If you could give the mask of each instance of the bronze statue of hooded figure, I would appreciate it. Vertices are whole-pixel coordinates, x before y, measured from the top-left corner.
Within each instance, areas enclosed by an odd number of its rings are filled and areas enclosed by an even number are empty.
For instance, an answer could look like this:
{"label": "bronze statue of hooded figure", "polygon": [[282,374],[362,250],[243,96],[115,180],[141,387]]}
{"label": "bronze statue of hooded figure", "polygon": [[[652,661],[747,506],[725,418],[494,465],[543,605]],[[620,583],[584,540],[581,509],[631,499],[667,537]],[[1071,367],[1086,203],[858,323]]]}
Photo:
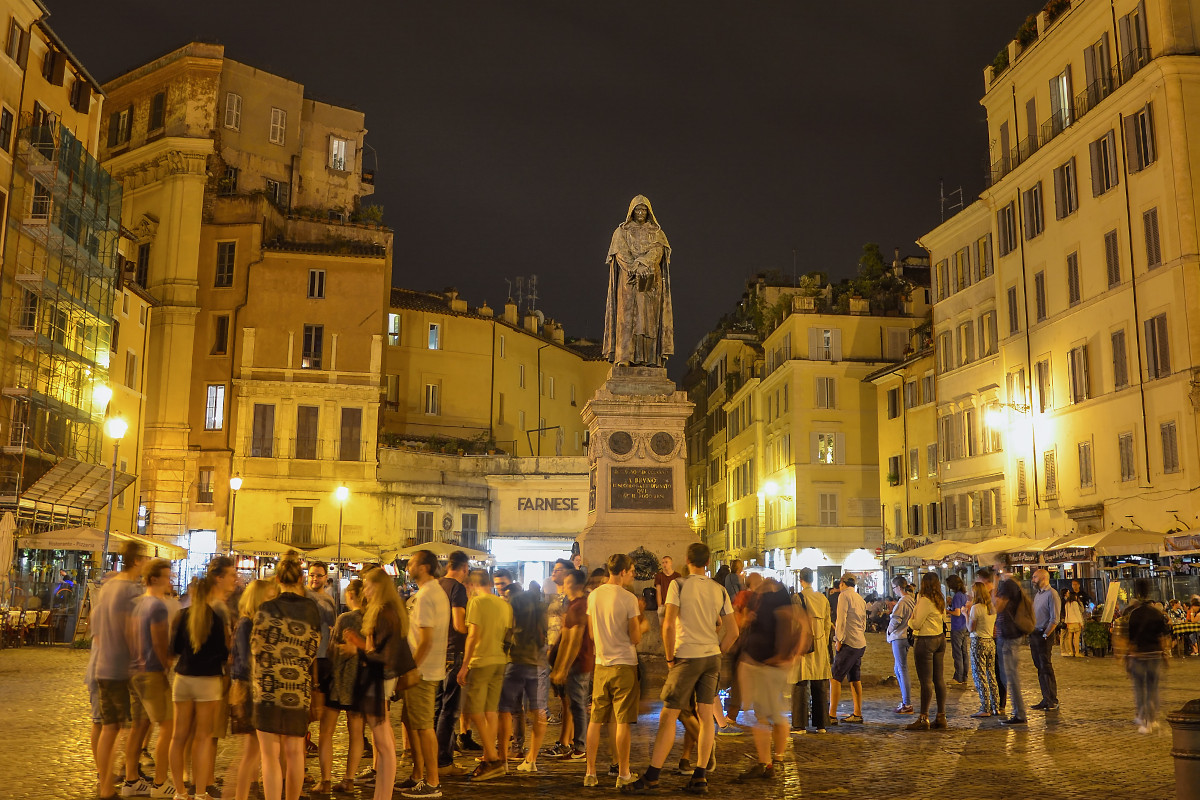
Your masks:
{"label": "bronze statue of hooded figure", "polygon": [[669,274],[670,246],[664,233],[656,221],[649,199],[639,194],[631,201],[626,219],[614,232],[608,254],[609,277],[602,353],[606,359],[620,365],[661,367],[673,352],[673,317]]}

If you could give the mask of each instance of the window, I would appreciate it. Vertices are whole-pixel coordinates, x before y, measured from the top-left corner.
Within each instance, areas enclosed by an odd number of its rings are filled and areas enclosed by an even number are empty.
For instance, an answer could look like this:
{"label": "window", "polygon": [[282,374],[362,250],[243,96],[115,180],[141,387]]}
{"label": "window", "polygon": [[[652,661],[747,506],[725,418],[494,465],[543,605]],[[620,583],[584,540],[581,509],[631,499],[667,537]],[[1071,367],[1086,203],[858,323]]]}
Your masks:
{"label": "window", "polygon": [[0,148],[7,152],[11,152],[14,117],[12,112],[6,108],[0,108]]}
{"label": "window", "polygon": [[138,245],[136,256],[135,282],[143,288],[148,288],[148,280],[149,264],[151,252],[151,244],[147,242]]}
{"label": "window", "polygon": [[1150,55],[1145,19],[1146,15],[1144,2],[1139,2],[1134,11],[1120,18],[1119,23],[1121,56],[1121,79],[1126,80],[1149,61]]}
{"label": "window", "polygon": [[318,439],[319,423],[319,406],[297,406],[296,436],[294,452],[297,459],[312,460],[319,458],[319,443]]}
{"label": "window", "polygon": [[1155,162],[1156,156],[1151,103],[1123,119],[1128,169],[1132,173],[1141,171]]}
{"label": "window", "polygon": [[498,355],[500,359],[506,358],[506,347],[505,336],[501,335],[499,339]]}
{"label": "window", "polygon": [[1162,265],[1159,232],[1157,208],[1153,208],[1143,213],[1143,218],[1146,254],[1148,268],[1154,268]]}
{"label": "window", "polygon": [[914,481],[919,479],[920,475],[919,450],[915,448],[909,450],[908,457],[909,479]]}
{"label": "window", "polygon": [[526,388],[525,369],[525,365],[521,363],[518,367],[518,382],[519,388]]}
{"label": "window", "polygon": [[903,466],[903,456],[898,455],[889,457],[887,478],[892,486],[896,486],[902,483],[904,477]]}
{"label": "window", "polygon": [[222,175],[218,180],[216,190],[217,196],[233,196],[237,194],[239,171],[238,167],[227,165]]}
{"label": "window", "polygon": [[386,380],[385,393],[385,408],[392,410],[399,410],[400,388],[399,374],[388,374],[384,376]]}
{"label": "window", "polygon": [[923,404],[933,402],[935,398],[935,379],[933,374],[929,374],[922,377],[921,382],[921,401]]}
{"label": "window", "polygon": [[976,252],[976,263],[978,266],[980,279],[991,276],[994,270],[992,251],[991,234],[989,233],[982,237],[977,241],[975,246]]}
{"label": "window", "polygon": [[10,21],[9,30],[5,50],[8,57],[24,67],[27,59],[29,40],[29,32],[22,27],[15,18]]}
{"label": "window", "polygon": [[1086,106],[1082,111],[1092,108],[1112,92],[1115,87],[1112,72],[1111,58],[1107,32],[1100,39],[1084,50],[1086,90]]}
{"label": "window", "polygon": [[1042,184],[1039,182],[1023,193],[1023,205],[1025,229],[1024,234],[1027,240],[1035,238],[1044,231],[1044,216],[1042,192]]}
{"label": "window", "polygon": [[428,327],[428,349],[433,350],[441,349],[440,342],[440,323],[430,323]]}
{"label": "window", "polygon": [[137,365],[138,359],[137,354],[132,351],[127,351],[125,368],[125,385],[130,388],[136,390],[138,386],[138,372]]}
{"label": "window", "polygon": [[297,545],[308,545],[320,543],[314,541],[314,526],[313,522],[314,510],[313,506],[292,506],[292,534],[290,543]]}
{"label": "window", "polygon": [[938,372],[945,373],[955,368],[954,357],[954,353],[951,346],[951,337],[949,332],[941,332],[937,338],[937,345],[935,349],[938,361]]}
{"label": "window", "polygon": [[915,381],[905,381],[904,386],[904,405],[905,409],[910,409],[920,405],[919,388],[919,384]]}
{"label": "window", "polygon": [[78,77],[73,80],[69,98],[69,103],[73,109],[82,113],[89,113],[92,90],[90,83],[83,79]]}
{"label": "window", "polygon": [[554,376],[548,376],[548,391],[550,399],[556,399],[556,382]]}
{"label": "window", "polygon": [[[21,311],[20,327],[28,329],[36,327],[37,295],[23,289],[23,303]],[[119,340],[120,322],[114,318],[112,325],[112,332],[110,344],[110,351],[115,354],[119,349]]]}
{"label": "window", "polygon": [[205,419],[205,430],[223,430],[224,424],[225,385],[221,384],[209,384],[207,388]]}
{"label": "window", "polygon": [[214,501],[214,468],[201,468],[198,470],[197,489],[197,503],[202,504],[212,504]]}
{"label": "window", "polygon": [[1050,122],[1052,126],[1048,132],[1043,127],[1043,137],[1048,141],[1073,123],[1073,97],[1070,65],[1064,71],[1051,79],[1049,84],[1052,114]]}
{"label": "window", "polygon": [[949,284],[948,260],[942,260],[936,265],[937,285],[937,297],[939,301],[946,299],[952,292],[952,288]]}
{"label": "window", "polygon": [[1072,403],[1082,402],[1090,397],[1088,350],[1087,345],[1082,345],[1070,350],[1068,354],[1068,376],[1070,399]]}
{"label": "window", "polygon": [[286,125],[287,115],[285,110],[273,107],[271,108],[269,138],[269,143],[280,145],[284,145],[286,141]]}
{"label": "window", "polygon": [[1044,272],[1039,272],[1034,275],[1035,302],[1036,314],[1036,321],[1041,322],[1047,318],[1047,307]]}
{"label": "window", "polygon": [[388,313],[388,343],[392,346],[399,346],[401,342],[401,318],[400,314]]}
{"label": "window", "polygon": [[355,162],[354,153],[355,143],[340,137],[330,136],[329,143],[329,156],[328,167],[333,170],[342,171],[353,171]]}
{"label": "window", "polygon": [[1017,290],[1015,286],[1007,288],[1007,298],[1009,329],[1010,335],[1019,332],[1020,328],[1019,310],[1017,304]]}
{"label": "window", "polygon": [[1034,365],[1034,378],[1037,391],[1035,410],[1042,413],[1049,411],[1052,407],[1050,362],[1047,360],[1041,360]]}
{"label": "window", "polygon": [[999,255],[1004,256],[1015,250],[1017,244],[1016,212],[1014,203],[1010,203],[997,212],[997,228]]}
{"label": "window", "polygon": [[110,114],[108,137],[108,147],[116,147],[128,143],[131,135],[132,121],[132,107],[121,110]]}
{"label": "window", "polygon": [[1081,302],[1081,289],[1078,258],[1078,253],[1074,252],[1067,256],[1066,264],[1067,268],[1068,296],[1069,306],[1075,306]]}
{"label": "window", "polygon": [[325,282],[326,274],[325,270],[315,269],[309,269],[308,292],[307,297],[310,299],[325,299]]}
{"label": "window", "polygon": [[362,447],[362,408],[342,408],[339,433],[339,445],[338,460],[345,461],[361,461]]}
{"label": "window", "polygon": [[275,406],[271,404],[254,403],[252,433],[249,456],[255,458],[271,458],[275,457],[274,448],[274,420]]}
{"label": "window", "polygon": [[305,324],[303,331],[302,354],[301,369],[321,369],[323,344],[323,325],[313,325]]}
{"label": "window", "polygon": [[1159,314],[1145,322],[1147,369],[1147,377],[1152,380],[1158,378],[1165,378],[1171,374],[1169,341],[1166,314]]}
{"label": "window", "polygon": [[427,543],[433,541],[434,529],[434,511],[417,511],[416,533],[417,543]]}
{"label": "window", "polygon": [[1118,235],[1115,229],[1104,234],[1104,245],[1108,288],[1113,288],[1119,285],[1121,281],[1120,259],[1118,245]]}
{"label": "window", "polygon": [[1119,181],[1119,167],[1117,159],[1115,133],[1111,129],[1106,135],[1090,143],[1092,186],[1093,196],[1098,196],[1115,187]]}
{"label": "window", "polygon": [[213,343],[210,353],[213,355],[225,355],[228,351],[228,341],[230,317],[222,314],[213,316]]}
{"label": "window", "polygon": [[816,380],[816,408],[823,409],[831,409],[836,408],[836,387],[835,379],[831,377],[818,377]]}
{"label": "window", "polygon": [[986,404],[983,415],[983,453],[990,453],[1001,452],[1003,448],[1001,434],[1001,427],[1003,423],[998,423],[997,420],[1004,420],[1004,415],[998,402],[993,401]]}
{"label": "window", "polygon": [[38,181],[34,181],[30,211],[30,215],[33,219],[40,220],[49,220],[51,212],[51,196],[48,189]]}
{"label": "window", "polygon": [[1124,389],[1129,385],[1128,374],[1125,335],[1123,330],[1111,332],[1111,339],[1114,383],[1114,390]]}
{"label": "window", "polygon": [[1022,504],[1026,503],[1028,499],[1026,484],[1026,463],[1024,459],[1018,459],[1016,466],[1016,489],[1017,503]]}
{"label": "window", "polygon": [[241,115],[242,107],[242,99],[240,95],[232,92],[226,94],[225,110],[224,127],[234,130],[240,130]]}
{"label": "window", "polygon": [[436,415],[440,414],[440,388],[438,384],[425,384],[424,401],[424,413],[427,415]]}
{"label": "window", "polygon": [[1056,219],[1063,219],[1078,210],[1078,200],[1076,170],[1076,164],[1074,156],[1065,163],[1054,170],[1055,203],[1056,209]]}
{"label": "window", "polygon": [[844,434],[827,432],[813,433],[815,462],[823,464],[844,464]]}
{"label": "window", "polygon": [[160,130],[164,127],[165,121],[165,108],[166,96],[165,92],[159,92],[154,95],[151,101],[148,123],[148,132],[154,132]]}
{"label": "window", "polygon": [[959,290],[966,288],[973,283],[972,277],[970,260],[968,247],[954,253],[954,272],[956,285]]}
{"label": "window", "polygon": [[232,288],[236,256],[236,242],[217,242],[217,255],[214,288]]}
{"label": "window", "polygon": [[979,352],[979,357],[995,354],[998,350],[998,336],[996,312],[992,310],[982,315],[979,320],[980,337]]}
{"label": "window", "polygon": [[898,388],[892,388],[887,391],[887,416],[888,420],[898,418],[900,414],[900,393]]}
{"label": "window", "polygon": [[1162,448],[1163,468],[1163,473],[1177,473],[1180,469],[1178,453],[1177,434],[1176,424],[1173,420],[1160,424],[1160,431]]}
{"label": "window", "polygon": [[1125,482],[1136,480],[1137,476],[1134,448],[1133,435],[1130,431],[1118,434],[1118,444],[1120,475],[1120,481]]}
{"label": "window", "polygon": [[461,519],[461,545],[470,548],[477,548],[479,543],[478,540],[478,523],[479,515],[474,513],[462,514]]}
{"label": "window", "polygon": [[272,203],[281,208],[288,208],[289,186],[287,182],[275,180],[267,178],[265,180],[266,194],[268,198]]}
{"label": "window", "polygon": [[837,493],[819,493],[819,524],[822,526],[835,526],[838,524]]}
{"label": "window", "polygon": [[1090,441],[1078,442],[1077,446],[1079,469],[1079,478],[1081,488],[1090,488],[1094,486],[1094,481],[1092,455],[1092,446]]}
{"label": "window", "polygon": [[934,443],[927,445],[926,449],[927,475],[932,478],[937,475],[938,467],[938,445]]}
{"label": "window", "polygon": [[938,534],[939,530],[939,512],[938,503],[933,502],[928,504],[926,517],[928,524],[928,534],[934,536]]}
{"label": "window", "polygon": [[956,330],[957,356],[957,362],[959,366],[971,363],[975,358],[974,335],[974,326],[972,322],[968,321],[959,325]]}
{"label": "window", "polygon": [[1056,453],[1054,450],[1048,450],[1043,453],[1044,465],[1045,497],[1052,498],[1057,496],[1057,486]]}
{"label": "window", "polygon": [[498,425],[503,425],[505,421],[505,396],[502,392],[498,393],[496,407],[497,418],[496,421]]}

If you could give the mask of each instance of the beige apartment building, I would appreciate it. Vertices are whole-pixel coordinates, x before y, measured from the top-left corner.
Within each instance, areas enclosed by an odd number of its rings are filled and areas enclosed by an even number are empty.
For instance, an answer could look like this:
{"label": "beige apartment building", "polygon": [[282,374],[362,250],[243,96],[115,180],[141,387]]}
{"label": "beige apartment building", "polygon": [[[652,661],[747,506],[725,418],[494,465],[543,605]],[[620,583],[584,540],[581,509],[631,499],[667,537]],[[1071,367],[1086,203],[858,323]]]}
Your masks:
{"label": "beige apartment building", "polygon": [[[136,239],[132,277],[158,304],[149,327],[142,499],[150,533],[173,537],[196,554],[224,550],[230,540],[271,539],[306,548],[333,541],[341,509],[334,491],[345,485],[356,498],[376,493],[376,452],[387,301],[391,275],[391,233],[375,224],[362,201],[372,193],[372,174],[362,168],[364,114],[307,98],[303,85],[226,58],[221,45],[191,43],[109,81],[101,150],[104,163],[123,190],[122,224]],[[347,543],[364,542],[378,521],[360,519],[344,531]],[[242,479],[237,496],[230,489],[233,476]]]}
{"label": "beige apartment building", "polygon": [[1198,151],[1187,131],[1187,110],[1200,94],[1200,79],[1192,68],[1200,62],[1200,7],[1186,0],[1075,0],[1051,4],[984,71],[989,138],[993,142],[989,186],[975,203],[921,239],[935,265],[938,422],[941,447],[943,527],[948,537],[975,540],[1004,531],[1036,539],[1127,526],[1159,531],[1190,527],[1197,519],[1196,361],[1193,354],[1200,332],[1187,313],[1197,302],[1198,231],[1194,212]]}

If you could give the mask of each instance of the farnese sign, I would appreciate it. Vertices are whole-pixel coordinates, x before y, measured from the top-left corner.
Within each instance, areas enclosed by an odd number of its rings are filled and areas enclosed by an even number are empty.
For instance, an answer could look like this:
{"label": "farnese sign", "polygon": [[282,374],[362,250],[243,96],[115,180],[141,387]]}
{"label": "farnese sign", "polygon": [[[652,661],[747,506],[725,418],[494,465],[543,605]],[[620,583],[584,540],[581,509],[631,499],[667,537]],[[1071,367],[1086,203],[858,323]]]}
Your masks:
{"label": "farnese sign", "polygon": [[611,508],[615,510],[671,510],[673,506],[673,471],[671,467],[623,467],[613,466],[610,471],[611,483]]}
{"label": "farnese sign", "polygon": [[554,511],[571,512],[580,510],[578,497],[555,497],[551,498],[535,497],[517,497],[517,511]]}

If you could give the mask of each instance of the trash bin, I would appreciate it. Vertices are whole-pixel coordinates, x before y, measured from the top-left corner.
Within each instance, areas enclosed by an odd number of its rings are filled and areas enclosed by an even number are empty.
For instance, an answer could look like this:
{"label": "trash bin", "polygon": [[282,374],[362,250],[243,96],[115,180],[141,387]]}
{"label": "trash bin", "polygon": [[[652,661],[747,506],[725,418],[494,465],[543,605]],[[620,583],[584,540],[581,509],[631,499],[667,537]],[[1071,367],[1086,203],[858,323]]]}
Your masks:
{"label": "trash bin", "polygon": [[1176,800],[1200,800],[1200,698],[1187,702],[1180,710],[1167,714],[1167,719],[1172,728],[1172,755],[1175,761]]}

